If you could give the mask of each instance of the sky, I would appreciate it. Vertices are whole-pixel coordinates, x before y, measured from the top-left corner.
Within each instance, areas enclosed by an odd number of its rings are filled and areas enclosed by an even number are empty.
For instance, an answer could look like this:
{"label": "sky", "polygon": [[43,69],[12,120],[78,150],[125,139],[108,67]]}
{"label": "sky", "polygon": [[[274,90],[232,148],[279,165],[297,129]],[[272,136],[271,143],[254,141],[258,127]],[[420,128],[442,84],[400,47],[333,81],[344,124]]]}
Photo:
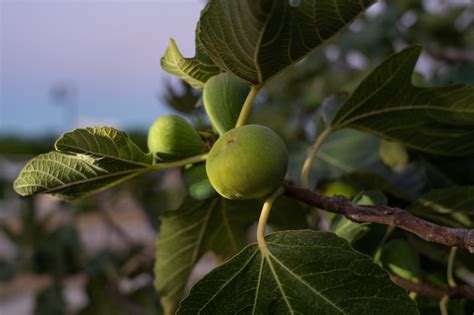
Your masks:
{"label": "sky", "polygon": [[[157,96],[162,95],[166,80],[173,78],[161,69],[160,61],[170,37],[174,37],[184,56],[194,56],[194,31],[204,2],[197,0],[0,0],[0,134],[13,134],[38,135],[51,132],[60,133],[78,127],[89,125],[107,125],[123,129],[146,128],[160,115],[170,111]],[[62,85],[77,95],[63,102],[54,102],[51,90]],[[77,103],[77,126],[68,117],[67,104]]]}
{"label": "sky", "polygon": [[[123,129],[139,128],[146,129],[157,117],[170,111],[160,98],[167,80],[173,80],[172,76],[164,72],[160,66],[160,59],[166,49],[170,36],[175,39],[184,56],[193,56],[195,26],[205,0],[0,0],[0,135],[11,134],[39,135],[47,133],[61,133],[80,126],[107,125]],[[468,3],[473,0],[423,0],[424,7],[430,11],[442,10],[449,3]],[[64,86],[78,96],[59,103],[54,101],[50,92],[57,86]],[[74,122],[67,118],[71,103],[77,104],[77,120]],[[370,8],[367,13],[377,14],[383,7],[383,0]]]}

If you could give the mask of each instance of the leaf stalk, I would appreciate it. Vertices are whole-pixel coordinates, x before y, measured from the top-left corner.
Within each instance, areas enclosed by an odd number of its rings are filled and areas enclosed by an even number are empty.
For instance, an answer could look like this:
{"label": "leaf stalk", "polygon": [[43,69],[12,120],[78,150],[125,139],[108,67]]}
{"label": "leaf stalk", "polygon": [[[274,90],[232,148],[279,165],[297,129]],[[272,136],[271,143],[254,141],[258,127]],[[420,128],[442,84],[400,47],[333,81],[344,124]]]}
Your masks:
{"label": "leaf stalk", "polygon": [[147,170],[161,170],[175,168],[184,166],[189,164],[193,164],[205,161],[207,159],[208,153],[202,153],[204,154],[196,155],[191,157],[176,161],[163,163],[157,163],[153,164],[146,169]]}
{"label": "leaf stalk", "polygon": [[265,229],[271,209],[273,204],[277,197],[283,194],[284,190],[283,186],[278,189],[267,198],[264,203],[261,212],[257,228],[257,242],[262,254],[266,255],[269,251],[267,245],[265,241]]}
{"label": "leaf stalk", "polygon": [[327,128],[317,138],[313,145],[311,147],[309,151],[306,159],[303,165],[300,176],[301,186],[306,189],[309,189],[309,173],[312,165],[322,145],[327,138],[333,131],[331,128]]}
{"label": "leaf stalk", "polygon": [[235,127],[239,127],[243,126],[246,122],[250,114],[251,109],[254,101],[261,87],[260,85],[256,85],[252,86],[250,91],[245,101],[241,110]]}

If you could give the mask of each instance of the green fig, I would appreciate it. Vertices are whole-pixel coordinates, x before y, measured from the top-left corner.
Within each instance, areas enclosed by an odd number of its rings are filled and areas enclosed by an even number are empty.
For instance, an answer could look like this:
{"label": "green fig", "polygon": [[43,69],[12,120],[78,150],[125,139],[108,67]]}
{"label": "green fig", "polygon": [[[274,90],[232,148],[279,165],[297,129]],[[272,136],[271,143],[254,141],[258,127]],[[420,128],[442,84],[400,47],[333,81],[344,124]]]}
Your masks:
{"label": "green fig", "polygon": [[352,186],[345,183],[341,181],[332,181],[324,186],[322,189],[322,193],[327,196],[331,197],[337,195],[341,195],[347,198],[350,198],[356,194],[356,190]]}
{"label": "green fig", "polygon": [[251,199],[263,197],[273,192],[280,186],[288,168],[288,152],[283,140],[270,128],[259,125],[247,125],[230,130],[219,138],[210,151],[206,164],[206,170],[210,181],[215,190],[224,197],[230,199]]}
{"label": "green fig", "polygon": [[250,90],[250,87],[233,75],[229,73],[224,73],[211,77],[206,83],[203,90],[203,100],[205,109],[213,125],[219,134],[222,135],[229,130],[235,127],[238,118],[242,107]]}
{"label": "green fig", "polygon": [[380,143],[379,153],[381,159],[383,163],[392,169],[397,172],[402,172],[406,167],[409,161],[409,156],[407,151],[405,147],[402,143],[389,141],[382,139]]}
{"label": "green fig", "polygon": [[153,124],[149,130],[148,135],[148,149],[160,159],[169,161],[181,159],[202,153],[204,150],[204,143],[195,129],[184,119],[176,115],[166,115],[158,118]]}
{"label": "green fig", "polygon": [[201,164],[194,165],[184,170],[184,182],[188,192],[191,197],[198,200],[204,200],[216,195],[216,192],[212,186],[207,176],[205,163],[199,163]]}

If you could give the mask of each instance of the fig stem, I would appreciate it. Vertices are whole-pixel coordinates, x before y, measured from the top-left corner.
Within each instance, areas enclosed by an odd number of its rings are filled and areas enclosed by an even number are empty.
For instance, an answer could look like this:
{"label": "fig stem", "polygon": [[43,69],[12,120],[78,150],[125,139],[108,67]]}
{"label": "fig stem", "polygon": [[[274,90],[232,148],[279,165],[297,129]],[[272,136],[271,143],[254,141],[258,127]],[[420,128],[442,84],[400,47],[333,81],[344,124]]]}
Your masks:
{"label": "fig stem", "polygon": [[454,267],[454,261],[457,253],[458,247],[452,247],[449,255],[447,269],[447,277],[448,285],[451,287],[456,287],[457,284],[456,283],[454,279],[453,271]]}
{"label": "fig stem", "polygon": [[283,186],[280,186],[277,190],[270,195],[265,201],[262,208],[257,228],[257,242],[260,249],[263,255],[267,255],[269,252],[267,245],[265,241],[265,229],[271,209],[274,202],[278,197],[283,194],[285,190]]}
{"label": "fig stem", "polygon": [[[457,252],[458,247],[452,247],[448,258],[447,273],[447,279],[449,287],[452,288],[456,287],[457,285],[454,279],[453,271],[454,267],[454,262]],[[440,313],[443,315],[448,315],[448,308],[447,310],[449,299],[450,299],[449,295],[445,295],[441,300],[439,305],[440,309]]]}
{"label": "fig stem", "polygon": [[327,138],[333,131],[331,128],[328,128],[319,135],[314,143],[311,147],[308,153],[306,160],[305,160],[300,174],[300,178],[301,186],[305,189],[309,189],[309,172],[314,161],[322,145]]}
{"label": "fig stem", "polygon": [[447,305],[449,301],[449,296],[446,295],[441,299],[439,304],[440,312],[441,315],[449,315],[447,308]]}
{"label": "fig stem", "polygon": [[260,85],[253,85],[243,105],[241,110],[235,127],[239,127],[243,126],[246,122],[250,113],[253,103],[260,89]]}
{"label": "fig stem", "polygon": [[205,161],[207,159],[208,153],[204,153],[204,154],[197,155],[187,158],[171,162],[161,163],[157,163],[152,165],[147,169],[150,170],[159,170],[175,168],[181,167],[189,164],[193,164]]}

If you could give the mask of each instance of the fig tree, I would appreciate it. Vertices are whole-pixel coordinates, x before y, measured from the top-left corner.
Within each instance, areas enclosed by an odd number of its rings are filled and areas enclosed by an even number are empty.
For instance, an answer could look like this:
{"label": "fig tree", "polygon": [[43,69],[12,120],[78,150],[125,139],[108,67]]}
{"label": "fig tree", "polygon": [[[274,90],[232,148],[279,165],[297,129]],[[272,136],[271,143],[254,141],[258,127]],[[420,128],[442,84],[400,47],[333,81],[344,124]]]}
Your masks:
{"label": "fig tree", "polygon": [[202,153],[204,150],[204,143],[197,132],[186,120],[179,116],[175,115],[166,115],[158,118],[152,125],[148,133],[148,149],[160,159],[169,161],[181,159]]}
{"label": "fig tree", "polygon": [[207,174],[212,185],[217,192],[228,199],[252,199],[266,196],[274,191],[280,186],[288,168],[288,152],[283,140],[270,128],[259,125],[246,125],[228,131],[217,140],[209,153],[206,165]]}
{"label": "fig tree", "polygon": [[201,164],[193,165],[190,167],[185,169],[184,174],[184,182],[188,192],[191,197],[198,200],[203,200],[211,197],[217,194],[210,182],[207,175],[205,163],[199,163]]}
{"label": "fig tree", "polygon": [[206,83],[203,90],[203,100],[205,109],[212,123],[212,124],[220,135],[235,127],[238,118],[242,107],[250,90],[250,87],[233,75],[229,73],[223,73],[210,78]]}

